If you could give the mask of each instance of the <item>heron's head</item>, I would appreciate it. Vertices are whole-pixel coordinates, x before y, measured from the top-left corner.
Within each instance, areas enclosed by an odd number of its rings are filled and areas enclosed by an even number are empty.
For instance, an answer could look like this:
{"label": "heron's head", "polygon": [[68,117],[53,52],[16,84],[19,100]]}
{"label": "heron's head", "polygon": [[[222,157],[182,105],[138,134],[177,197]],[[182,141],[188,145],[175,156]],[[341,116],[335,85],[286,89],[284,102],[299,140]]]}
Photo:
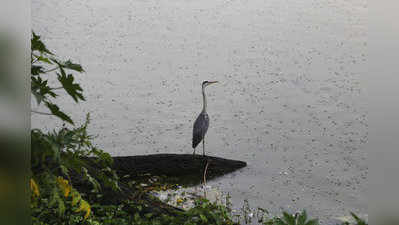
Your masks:
{"label": "heron's head", "polygon": [[205,88],[205,87],[210,85],[213,84],[218,83],[218,81],[205,81],[202,83],[202,87]]}

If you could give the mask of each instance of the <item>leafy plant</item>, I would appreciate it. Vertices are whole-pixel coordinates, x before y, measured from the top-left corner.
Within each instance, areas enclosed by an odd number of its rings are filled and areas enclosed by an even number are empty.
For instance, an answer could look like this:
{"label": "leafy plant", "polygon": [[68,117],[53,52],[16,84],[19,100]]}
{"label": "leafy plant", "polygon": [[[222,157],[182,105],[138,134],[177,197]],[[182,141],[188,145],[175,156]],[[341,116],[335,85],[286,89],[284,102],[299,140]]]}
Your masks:
{"label": "leafy plant", "polygon": [[[78,127],[68,128],[64,126],[60,129],[45,133],[39,129],[31,129],[31,168],[32,178],[30,179],[32,220],[34,224],[59,224],[71,217],[77,224],[88,220],[93,213],[88,199],[92,193],[99,193],[103,187],[110,188],[114,191],[119,191],[119,178],[111,168],[113,158],[108,154],[97,148],[91,143],[92,137],[86,133],[90,118],[87,114],[86,122]],[[31,92],[39,106],[44,105],[50,112],[31,111],[35,113],[48,116],[54,116],[74,126],[73,121],[70,116],[60,110],[59,106],[52,101],[59,96],[58,92],[63,90],[76,102],[85,100],[82,88],[74,80],[74,76],[68,71],[84,72],[83,68],[69,60],[64,61],[59,59],[47,48],[38,35],[32,32],[31,45]],[[79,180],[91,188],[89,193],[81,193],[73,186],[72,177]],[[60,87],[50,86],[52,75],[57,77]],[[93,168],[94,163],[97,167]]]}
{"label": "leafy plant", "polygon": [[[84,72],[83,68],[79,64],[75,64],[70,60],[63,61],[59,59],[50,51],[47,48],[38,35],[32,32],[31,45],[31,93],[35,98],[38,105],[44,104],[44,106],[51,112],[42,112],[32,111],[35,113],[47,115],[53,115],[73,125],[73,120],[56,105],[51,101],[59,95],[55,91],[63,89],[68,95],[72,97],[75,102],[84,101],[85,99],[82,93],[83,91],[80,85],[74,81],[74,76],[67,71]],[[59,87],[50,86],[48,77],[44,78],[42,76],[50,76],[55,73],[61,86]]]}
{"label": "leafy plant", "polygon": [[317,219],[312,219],[308,220],[308,217],[306,212],[305,210],[300,213],[292,214],[290,214],[284,211],[282,217],[275,217],[271,219],[269,219],[263,222],[264,225],[318,225],[319,223]]}
{"label": "leafy plant", "polygon": [[195,199],[194,207],[186,212],[186,215],[182,217],[182,221],[178,220],[177,222],[183,222],[187,224],[215,224],[219,225],[226,224],[233,224],[233,220],[229,211],[225,206],[210,202],[209,200],[203,198]]}

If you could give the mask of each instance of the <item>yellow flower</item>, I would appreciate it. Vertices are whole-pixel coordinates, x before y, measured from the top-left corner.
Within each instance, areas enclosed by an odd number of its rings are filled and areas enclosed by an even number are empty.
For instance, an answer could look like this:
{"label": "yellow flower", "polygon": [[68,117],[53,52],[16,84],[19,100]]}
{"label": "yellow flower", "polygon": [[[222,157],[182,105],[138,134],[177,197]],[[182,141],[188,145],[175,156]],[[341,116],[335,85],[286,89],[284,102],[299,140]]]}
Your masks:
{"label": "yellow flower", "polygon": [[87,219],[91,212],[91,208],[89,203],[82,199],[80,202],[80,206],[75,212],[85,211],[86,213],[84,217],[84,219]]}
{"label": "yellow flower", "polygon": [[57,180],[59,186],[61,190],[62,190],[65,197],[68,197],[70,192],[71,192],[72,188],[68,181],[68,180],[63,179],[62,177],[58,177]]}
{"label": "yellow flower", "polygon": [[40,195],[39,188],[37,184],[36,183],[32,177],[30,180],[30,188],[33,194],[33,196],[39,197]]}
{"label": "yellow flower", "polygon": [[179,204],[183,202],[183,199],[182,198],[179,198],[175,201]]}

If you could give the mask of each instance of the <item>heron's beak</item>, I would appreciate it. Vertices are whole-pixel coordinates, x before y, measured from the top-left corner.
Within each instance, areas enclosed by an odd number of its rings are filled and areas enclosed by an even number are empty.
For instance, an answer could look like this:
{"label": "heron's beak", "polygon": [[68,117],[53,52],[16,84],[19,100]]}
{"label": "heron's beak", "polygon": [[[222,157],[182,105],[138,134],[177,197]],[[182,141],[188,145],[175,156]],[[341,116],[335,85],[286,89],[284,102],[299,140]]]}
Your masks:
{"label": "heron's beak", "polygon": [[209,80],[208,85],[218,83],[218,81],[210,81]]}

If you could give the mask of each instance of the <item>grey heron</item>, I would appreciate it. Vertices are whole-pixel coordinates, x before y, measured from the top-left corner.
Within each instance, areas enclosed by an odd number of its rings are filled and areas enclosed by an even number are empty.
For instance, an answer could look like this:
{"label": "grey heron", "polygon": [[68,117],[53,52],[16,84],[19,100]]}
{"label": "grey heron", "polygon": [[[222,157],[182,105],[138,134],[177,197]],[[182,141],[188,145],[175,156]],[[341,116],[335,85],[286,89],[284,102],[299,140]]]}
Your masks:
{"label": "grey heron", "polygon": [[195,155],[195,150],[199,143],[202,141],[203,147],[203,155],[205,155],[205,135],[208,129],[209,125],[209,117],[207,113],[207,100],[205,92],[205,87],[218,82],[219,81],[204,81],[202,84],[203,105],[203,108],[201,112],[195,121],[193,127],[193,133],[192,146],[194,150],[192,155]]}

